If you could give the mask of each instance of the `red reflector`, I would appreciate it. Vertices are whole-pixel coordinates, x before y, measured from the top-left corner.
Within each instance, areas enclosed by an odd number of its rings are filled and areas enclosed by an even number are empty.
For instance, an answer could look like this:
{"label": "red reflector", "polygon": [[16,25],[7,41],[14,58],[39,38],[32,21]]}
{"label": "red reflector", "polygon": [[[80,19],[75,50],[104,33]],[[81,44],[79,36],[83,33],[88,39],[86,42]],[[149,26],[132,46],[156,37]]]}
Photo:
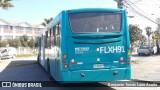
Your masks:
{"label": "red reflector", "polygon": [[125,62],[125,60],[119,60],[120,63]]}
{"label": "red reflector", "polygon": [[130,62],[126,63],[129,65],[130,65]]}
{"label": "red reflector", "polygon": [[77,62],[71,62],[71,64],[77,64]]}
{"label": "red reflector", "polygon": [[66,64],[65,63],[64,68],[68,68],[68,65]]}

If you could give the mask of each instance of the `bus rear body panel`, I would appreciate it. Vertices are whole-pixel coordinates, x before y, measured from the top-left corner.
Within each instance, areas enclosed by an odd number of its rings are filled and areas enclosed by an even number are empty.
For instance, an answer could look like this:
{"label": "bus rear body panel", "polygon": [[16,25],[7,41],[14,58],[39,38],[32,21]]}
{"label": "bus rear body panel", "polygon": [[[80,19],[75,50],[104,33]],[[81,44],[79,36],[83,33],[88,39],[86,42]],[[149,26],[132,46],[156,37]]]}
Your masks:
{"label": "bus rear body panel", "polygon": [[129,80],[131,79],[130,75],[131,76],[129,71],[131,71],[130,69],[124,68],[117,68],[113,69],[103,69],[87,70],[78,70],[74,71],[62,72],[62,81],[61,79],[62,83],[64,81],[65,83],[69,83],[73,82],[71,83],[78,82],[76,83],[87,82],[102,82],[109,81],[124,80]]}
{"label": "bus rear body panel", "polygon": [[[113,9],[81,9],[77,10],[73,10],[63,11],[60,15],[61,18],[53,20],[49,25],[48,30],[52,33],[51,31],[55,29],[54,27],[58,22],[60,34],[55,37],[51,35],[47,42],[50,40],[50,42],[56,42],[51,40],[53,38],[59,40],[59,45],[55,47],[54,45],[49,47],[45,49],[44,54],[45,52],[45,65],[42,66],[50,73],[50,75],[57,81],[68,83],[81,82],[79,83],[86,82],[102,82],[106,81],[127,80],[131,80],[131,68],[130,57],[129,53],[130,53],[129,35],[127,21],[127,16],[125,10]],[[53,47],[55,48],[54,53],[52,53]],[[47,57],[50,60],[47,63]],[[49,51],[46,50],[49,49]],[[49,62],[49,68],[48,64]]]}
{"label": "bus rear body panel", "polygon": [[[126,67],[126,49],[125,51],[126,46],[124,46],[124,37],[122,36],[118,36],[120,37],[105,39],[107,38],[101,39],[87,39],[87,40],[83,38],[81,41],[79,37],[79,39],[69,38],[68,37],[68,41],[71,43],[68,43],[68,53],[69,67],[71,71],[78,70],[85,70],[102,69],[120,68]],[[121,60],[124,60],[124,62],[121,62]]]}
{"label": "bus rear body panel", "polygon": [[[97,11],[85,11],[81,10],[83,11],[77,12],[79,11],[68,11],[67,15],[68,22],[66,25],[66,32],[69,32],[66,34],[67,46],[67,53],[68,71],[62,71],[62,81],[72,81],[76,82],[83,81],[96,82],[105,81],[126,80],[130,80],[131,78],[131,69],[128,58],[129,58],[127,54],[128,54],[130,48],[126,33],[128,33],[125,26],[127,25],[126,21],[125,23],[126,17],[123,11],[118,11],[118,10],[114,12],[114,10],[104,11],[102,10],[97,12]],[[111,18],[117,18],[117,20],[120,14],[121,16],[120,21],[117,21],[117,23],[112,26],[108,26],[108,24],[100,24],[103,18],[109,18],[105,16],[105,15],[109,14]],[[120,29],[118,33],[115,29],[115,32],[109,31],[110,32],[105,32],[105,30],[109,29],[113,29],[115,28],[118,32],[118,28]],[[89,22],[95,22],[91,20],[91,19],[95,19],[96,25],[93,23],[91,24],[93,25],[86,23]],[[90,18],[85,21],[84,17]],[[92,18],[89,17],[89,14],[92,14]],[[85,32],[90,29],[93,29],[89,31],[91,32]],[[97,18],[101,19],[99,22]],[[106,25],[107,27],[102,27],[104,26],[102,25]],[[71,20],[71,16],[73,19],[75,20]],[[104,21],[104,23],[107,23],[107,21]],[[112,17],[111,15],[116,15]],[[121,25],[117,24],[119,22]],[[100,17],[97,15],[101,15]],[[94,26],[96,26],[96,29],[95,28]],[[78,19],[81,18],[81,20]],[[78,22],[78,24],[75,23]]]}

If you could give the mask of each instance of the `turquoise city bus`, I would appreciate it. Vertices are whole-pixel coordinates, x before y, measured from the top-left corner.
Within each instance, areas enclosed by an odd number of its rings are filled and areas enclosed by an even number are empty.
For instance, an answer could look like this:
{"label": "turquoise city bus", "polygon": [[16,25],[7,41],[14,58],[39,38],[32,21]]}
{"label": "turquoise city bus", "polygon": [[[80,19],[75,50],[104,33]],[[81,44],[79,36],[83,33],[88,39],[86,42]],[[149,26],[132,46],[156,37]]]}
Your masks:
{"label": "turquoise city bus", "polygon": [[70,82],[103,82],[107,81],[126,80],[131,80],[131,70],[130,43],[126,10],[117,9],[97,8],[91,9],[84,9],[66,10],[61,12],[57,17],[52,20],[46,28],[45,32],[39,38],[39,49],[38,62],[42,65],[52,78],[53,78],[57,81]]}

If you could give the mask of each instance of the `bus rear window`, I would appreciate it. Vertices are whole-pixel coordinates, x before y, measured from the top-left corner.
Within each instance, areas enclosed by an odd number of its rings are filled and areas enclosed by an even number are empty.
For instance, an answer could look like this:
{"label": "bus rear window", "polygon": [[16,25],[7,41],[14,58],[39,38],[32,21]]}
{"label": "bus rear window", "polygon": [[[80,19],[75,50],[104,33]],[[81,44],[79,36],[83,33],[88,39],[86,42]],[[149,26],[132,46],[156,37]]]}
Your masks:
{"label": "bus rear window", "polygon": [[121,13],[103,13],[97,12],[99,13],[71,13],[69,14],[69,18],[71,29],[73,32],[74,33],[101,33],[106,32],[110,33],[119,32],[121,31],[121,22],[122,18]]}

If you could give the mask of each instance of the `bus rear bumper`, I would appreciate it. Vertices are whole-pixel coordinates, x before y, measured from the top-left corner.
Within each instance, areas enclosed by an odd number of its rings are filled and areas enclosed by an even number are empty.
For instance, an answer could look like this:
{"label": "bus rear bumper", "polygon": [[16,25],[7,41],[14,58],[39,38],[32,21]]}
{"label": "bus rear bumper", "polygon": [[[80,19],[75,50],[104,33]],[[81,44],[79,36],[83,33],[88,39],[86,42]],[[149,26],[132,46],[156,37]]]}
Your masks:
{"label": "bus rear bumper", "polygon": [[62,81],[67,81],[64,83],[79,82],[104,82],[109,81],[124,80],[130,80],[131,78],[131,70],[130,68],[126,69],[128,68],[118,68],[116,69],[104,69],[88,70],[84,70],[72,71],[62,72]]}

